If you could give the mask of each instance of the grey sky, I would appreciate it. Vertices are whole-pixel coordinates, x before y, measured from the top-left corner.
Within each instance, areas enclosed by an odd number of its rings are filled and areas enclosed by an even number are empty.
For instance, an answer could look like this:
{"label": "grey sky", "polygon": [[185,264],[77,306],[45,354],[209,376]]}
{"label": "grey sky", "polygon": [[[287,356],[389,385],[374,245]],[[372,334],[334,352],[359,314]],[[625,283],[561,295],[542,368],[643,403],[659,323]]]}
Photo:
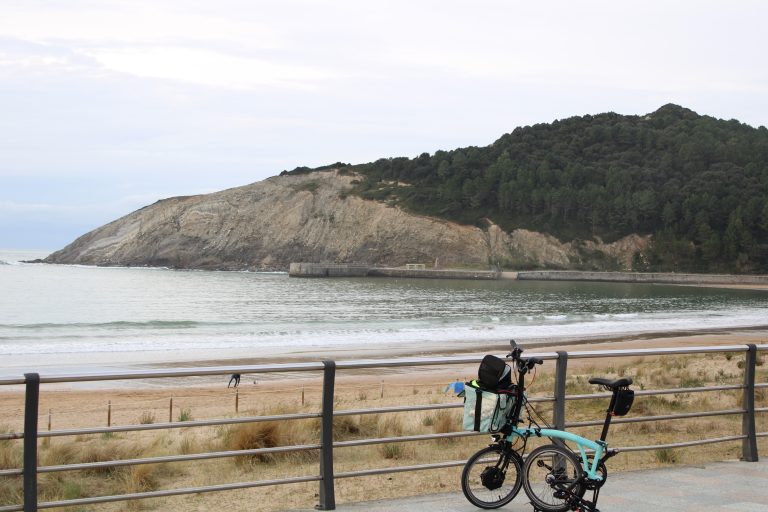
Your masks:
{"label": "grey sky", "polygon": [[3,1],[0,19],[0,247],[57,249],[91,229],[163,197],[209,192],[254,182],[300,165],[315,166],[339,161],[359,163],[391,156],[417,156],[420,152],[488,144],[515,127],[572,116],[610,111],[641,115],[672,101],[705,114],[759,126],[768,123],[768,68],[765,64],[767,3],[758,1],[557,1],[285,1]]}

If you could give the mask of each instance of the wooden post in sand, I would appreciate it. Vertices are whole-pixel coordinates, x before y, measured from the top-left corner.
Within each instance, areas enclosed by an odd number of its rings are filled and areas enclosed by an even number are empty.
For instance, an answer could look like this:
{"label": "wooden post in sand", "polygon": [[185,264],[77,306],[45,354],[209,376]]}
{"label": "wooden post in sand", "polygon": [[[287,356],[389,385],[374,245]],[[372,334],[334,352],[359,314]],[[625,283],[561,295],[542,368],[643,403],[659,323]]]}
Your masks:
{"label": "wooden post in sand", "polygon": [[173,422],[173,396],[171,395],[169,403],[169,423]]}
{"label": "wooden post in sand", "polygon": [[107,427],[111,427],[111,419],[112,415],[111,400],[108,401],[107,421]]}
{"label": "wooden post in sand", "polygon": [[384,382],[382,379],[380,387],[380,398],[383,399],[384,395]]}
{"label": "wooden post in sand", "polygon": [[49,408],[48,413],[48,429],[49,433],[51,431],[52,423],[52,409]]}
{"label": "wooden post in sand", "polygon": [[301,390],[301,405],[304,406],[305,404],[305,389],[304,385],[302,385]]}
{"label": "wooden post in sand", "polygon": [[235,411],[237,415],[239,412],[239,389],[236,389],[235,404]]}

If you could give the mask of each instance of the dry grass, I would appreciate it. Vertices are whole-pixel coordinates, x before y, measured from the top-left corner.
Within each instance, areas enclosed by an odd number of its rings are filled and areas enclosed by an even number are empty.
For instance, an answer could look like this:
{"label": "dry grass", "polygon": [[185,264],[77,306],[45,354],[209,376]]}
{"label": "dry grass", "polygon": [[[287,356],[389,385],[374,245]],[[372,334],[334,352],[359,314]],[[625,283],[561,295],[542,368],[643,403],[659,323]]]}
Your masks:
{"label": "dry grass", "polygon": [[139,418],[138,423],[143,424],[154,424],[156,421],[156,417],[154,413],[150,411],[143,411],[140,417]]}
{"label": "dry grass", "polygon": [[[233,428],[229,438],[228,448],[231,450],[250,450],[268,448],[274,448],[281,445],[282,441],[285,436],[285,431],[277,421],[238,425]],[[273,462],[279,454],[255,454],[235,458],[236,463],[240,464]]]}
{"label": "dry grass", "polygon": [[[255,422],[222,427],[187,427],[175,430],[54,439],[40,450],[41,465],[52,465],[228,450],[243,450],[319,443],[320,420],[308,420]],[[264,454],[197,462],[96,469],[88,471],[46,474],[41,476],[40,489],[45,501],[105,494],[141,492],[149,490],[317,474],[318,450],[296,452]],[[743,354],[723,354],[710,357],[640,358],[617,361],[600,369],[576,360],[569,369],[568,394],[584,394],[598,391],[586,381],[591,375],[634,377],[636,389],[691,388],[721,384],[739,384],[743,376],[739,367]],[[248,503],[248,508],[257,511],[277,508],[311,508],[316,499],[317,484],[306,484],[149,500],[86,508],[81,510],[214,510]],[[336,472],[463,459],[487,443],[487,436],[432,441],[391,443],[335,449]],[[334,420],[334,438],[338,441],[367,438],[385,438],[461,431],[461,410],[443,409],[435,411],[337,416]],[[659,444],[718,437],[741,432],[741,416],[736,415],[613,425],[608,441],[615,447],[643,444]],[[337,502],[457,490],[460,467],[453,470],[431,471],[337,480]],[[377,383],[367,391],[359,386],[345,390],[341,387],[335,404],[338,410],[413,404],[460,404],[460,400],[441,392],[443,383],[428,385],[388,386],[383,399]],[[678,393],[637,397],[630,417],[653,416],[683,412],[740,408],[741,392]],[[611,471],[735,458],[741,453],[739,441],[694,448],[653,450],[646,452],[624,453],[610,461]],[[252,416],[317,411],[319,401],[316,396],[301,405],[299,392],[267,407],[259,404],[242,414]],[[567,401],[567,421],[601,420],[604,416],[608,399]],[[0,469],[21,467],[21,442],[0,441]],[[18,503],[21,499],[20,478],[0,478],[0,505]],[[551,395],[554,384],[553,365],[546,371],[539,370],[530,395]],[[597,439],[600,427],[573,429],[579,434]],[[757,405],[765,408],[768,391],[760,388],[756,393]],[[551,418],[551,406],[537,403],[536,407],[544,418]],[[768,431],[768,417],[758,415],[758,431]],[[768,382],[768,368],[758,367],[758,382]],[[196,413],[209,418],[205,407],[193,403]],[[760,439],[761,452],[768,450],[768,440]],[[132,414],[134,422],[141,409]]]}

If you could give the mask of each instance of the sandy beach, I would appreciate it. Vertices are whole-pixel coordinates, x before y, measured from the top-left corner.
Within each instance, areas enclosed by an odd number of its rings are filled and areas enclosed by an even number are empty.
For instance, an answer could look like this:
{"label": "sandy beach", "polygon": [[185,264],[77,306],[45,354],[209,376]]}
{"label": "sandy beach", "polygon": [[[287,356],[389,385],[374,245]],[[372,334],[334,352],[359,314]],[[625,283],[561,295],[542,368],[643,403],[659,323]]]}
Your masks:
{"label": "sandy beach", "polygon": [[[56,428],[103,425],[108,402],[112,404],[113,424],[130,423],[145,409],[157,410],[159,415],[167,420],[171,396],[174,410],[193,406],[198,417],[213,417],[217,414],[234,413],[234,388],[227,388],[229,374],[194,378],[132,380],[42,385],[40,413],[47,423],[48,410],[52,410]],[[645,334],[615,338],[532,343],[525,346],[527,353],[549,353],[561,350],[571,352],[584,351],[725,345],[768,344],[768,327],[712,332]],[[471,351],[456,349],[438,352],[398,349],[341,350],[321,353],[276,354],[254,358],[154,361],[124,366],[128,368],[152,370],[166,368],[216,367],[229,368],[252,365],[320,361],[324,359],[345,360],[365,360],[464,355],[481,357],[488,353],[503,355],[509,347],[505,342],[483,346]],[[463,365],[390,368],[337,372],[337,390],[365,389],[374,394],[400,387],[430,386],[436,389],[456,380],[468,380],[476,376],[476,365]],[[256,406],[265,394],[287,394],[299,399],[303,393],[306,401],[319,399],[322,380],[319,372],[243,374],[239,391],[239,405],[243,410]],[[22,386],[8,386],[0,391],[0,414],[6,427],[22,424]],[[591,360],[571,360],[568,367],[575,368],[585,365],[607,367],[632,357]],[[74,366],[75,373],[92,373],[90,366]],[[554,362],[546,362],[543,371],[552,371]],[[227,400],[227,405],[222,406],[221,399]]]}

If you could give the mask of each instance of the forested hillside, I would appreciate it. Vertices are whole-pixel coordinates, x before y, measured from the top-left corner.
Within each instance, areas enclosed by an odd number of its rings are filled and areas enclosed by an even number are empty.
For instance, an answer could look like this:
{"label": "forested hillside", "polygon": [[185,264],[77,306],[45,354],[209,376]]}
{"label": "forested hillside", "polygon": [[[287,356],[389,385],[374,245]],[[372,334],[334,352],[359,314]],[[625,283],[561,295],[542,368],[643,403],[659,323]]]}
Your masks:
{"label": "forested hillside", "polygon": [[722,272],[768,272],[768,131],[765,127],[755,128],[733,121],[720,120],[671,104],[645,116],[625,116],[612,113],[579,117],[516,129],[487,147],[470,147],[407,158],[388,158],[349,168],[365,176],[354,192],[366,198],[390,201],[416,213],[441,217],[467,224],[480,224],[487,218],[509,231],[518,228],[547,232],[566,240],[600,237],[607,242],[631,233],[654,234],[650,250],[636,257],[635,270]]}

